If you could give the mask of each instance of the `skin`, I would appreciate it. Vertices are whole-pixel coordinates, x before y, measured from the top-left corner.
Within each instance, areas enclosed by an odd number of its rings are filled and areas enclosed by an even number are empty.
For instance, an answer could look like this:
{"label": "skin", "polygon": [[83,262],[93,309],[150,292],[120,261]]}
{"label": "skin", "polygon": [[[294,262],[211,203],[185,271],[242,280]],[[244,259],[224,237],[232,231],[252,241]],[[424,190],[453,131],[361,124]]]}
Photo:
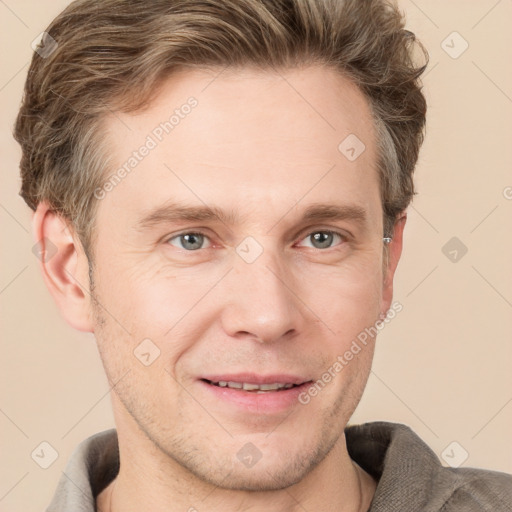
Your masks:
{"label": "skin", "polygon": [[[118,477],[97,498],[101,510],[134,511],[222,510],[281,511],[311,510],[342,511],[368,510],[376,482],[349,458],[343,430],[361,398],[371,367],[374,339],[307,405],[296,403],[283,413],[247,412],[212,396],[197,379],[206,373],[251,372],[259,374],[294,373],[317,381],[365,328],[371,326],[391,307],[394,273],[401,254],[405,213],[398,219],[389,249],[389,262],[384,266],[382,209],[376,166],[375,136],[368,103],[356,86],[335,72],[318,66],[279,72],[245,70],[189,70],[175,74],[165,82],[147,110],[133,114],[117,114],[105,119],[104,128],[114,164],[120,167],[153,130],[192,95],[199,105],[120,183],[99,202],[94,250],[94,289],[89,284],[87,259],[73,229],[41,202],[33,218],[35,239],[48,238],[59,248],[56,256],[41,264],[44,279],[67,322],[78,330],[94,333],[109,382],[119,440],[121,467]],[[228,225],[218,220],[170,222],[141,231],[135,227],[144,213],[170,199],[196,206],[215,206],[238,214],[239,221]],[[367,212],[364,226],[348,219],[300,224],[300,214],[312,203],[356,204]],[[352,163],[337,148],[351,132],[364,142],[366,150]],[[147,337],[160,349],[160,356],[147,367],[134,356],[134,349]],[[248,235],[254,238],[264,250],[253,263],[246,263],[235,250]],[[261,451],[261,459],[249,469],[241,463],[236,454],[249,441]],[[178,235],[200,229],[206,235],[201,248],[193,252]],[[320,249],[311,235],[328,228],[349,237],[333,237],[330,247]]]}

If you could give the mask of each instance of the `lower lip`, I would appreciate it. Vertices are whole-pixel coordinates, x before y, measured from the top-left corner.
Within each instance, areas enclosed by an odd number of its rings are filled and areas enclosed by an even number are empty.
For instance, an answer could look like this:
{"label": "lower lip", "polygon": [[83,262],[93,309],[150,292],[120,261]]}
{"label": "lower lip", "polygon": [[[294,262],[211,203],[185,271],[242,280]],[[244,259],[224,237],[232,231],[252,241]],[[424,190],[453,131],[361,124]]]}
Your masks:
{"label": "lower lip", "polygon": [[307,389],[311,384],[311,382],[307,382],[298,386],[278,391],[272,391],[261,393],[247,391],[226,387],[222,387],[214,385],[200,379],[199,384],[216,398],[235,405],[238,409],[243,409],[248,412],[254,412],[260,414],[282,412],[300,403],[298,399],[299,395]]}

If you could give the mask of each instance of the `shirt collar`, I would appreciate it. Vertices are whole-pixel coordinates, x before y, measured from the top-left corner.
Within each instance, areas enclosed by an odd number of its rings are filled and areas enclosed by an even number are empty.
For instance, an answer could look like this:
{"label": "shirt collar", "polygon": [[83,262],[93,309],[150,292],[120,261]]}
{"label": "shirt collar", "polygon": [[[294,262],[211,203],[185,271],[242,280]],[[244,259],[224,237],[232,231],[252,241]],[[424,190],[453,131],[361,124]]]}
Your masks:
{"label": "shirt collar", "polygon": [[[353,460],[379,482],[372,503],[371,512],[407,509],[413,503],[426,503],[428,499],[429,487],[424,483],[439,478],[439,472],[442,468],[436,456],[428,446],[405,425],[386,422],[375,422],[358,425],[347,426],[345,430],[348,453]],[[119,452],[116,429],[111,429],[96,434],[82,442],[74,451],[59,481],[57,489],[50,506],[47,510],[53,512],[96,512],[95,502],[97,495],[117,476],[119,469]],[[451,478],[449,473],[443,475],[444,480]]]}

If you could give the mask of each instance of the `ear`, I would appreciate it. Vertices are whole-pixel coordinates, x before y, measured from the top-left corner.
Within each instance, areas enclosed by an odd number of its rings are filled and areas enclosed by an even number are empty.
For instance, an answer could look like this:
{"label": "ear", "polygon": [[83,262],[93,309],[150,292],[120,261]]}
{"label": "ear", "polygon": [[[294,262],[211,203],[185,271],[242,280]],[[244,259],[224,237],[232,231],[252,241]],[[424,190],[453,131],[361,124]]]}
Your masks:
{"label": "ear", "polygon": [[32,216],[32,229],[36,244],[33,251],[38,258],[44,281],[65,320],[75,329],[86,332],[94,332],[90,310],[90,290],[88,261],[80,241],[66,220],[50,209],[46,202],[41,202]]}
{"label": "ear", "polygon": [[384,270],[384,277],[382,301],[382,311],[383,313],[387,312],[391,305],[393,297],[393,285],[394,275],[402,252],[403,242],[403,233],[407,218],[407,214],[405,210],[398,217],[395,223],[393,232],[392,239],[388,246],[388,259],[387,264]]}

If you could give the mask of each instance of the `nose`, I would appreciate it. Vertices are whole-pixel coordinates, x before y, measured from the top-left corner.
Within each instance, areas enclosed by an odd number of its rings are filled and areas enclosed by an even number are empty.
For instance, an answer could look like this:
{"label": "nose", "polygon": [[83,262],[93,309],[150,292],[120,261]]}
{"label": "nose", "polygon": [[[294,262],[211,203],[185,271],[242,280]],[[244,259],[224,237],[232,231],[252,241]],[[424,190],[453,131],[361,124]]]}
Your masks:
{"label": "nose", "polygon": [[235,258],[234,268],[227,277],[222,292],[227,299],[225,305],[222,309],[221,322],[225,331],[229,336],[242,339],[243,337],[254,338],[263,343],[270,343],[294,336],[301,332],[306,321],[304,317],[305,311],[303,303],[295,290],[296,282],[290,270],[273,255],[266,250],[256,261],[249,263],[240,258]]}

